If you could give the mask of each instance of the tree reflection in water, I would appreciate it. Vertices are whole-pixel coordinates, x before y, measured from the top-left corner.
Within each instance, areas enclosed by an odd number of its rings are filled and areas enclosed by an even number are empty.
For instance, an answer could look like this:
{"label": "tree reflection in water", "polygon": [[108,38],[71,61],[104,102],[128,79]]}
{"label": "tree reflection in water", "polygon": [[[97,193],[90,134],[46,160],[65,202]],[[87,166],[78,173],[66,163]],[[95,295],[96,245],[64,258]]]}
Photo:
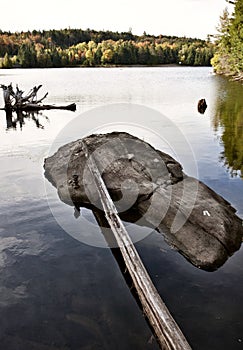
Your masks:
{"label": "tree reflection in water", "polygon": [[[18,125],[21,131],[26,124],[26,121],[33,121],[37,128],[42,129],[44,129],[43,121],[49,121],[49,118],[46,116],[42,114],[44,113],[37,111],[21,111],[21,110],[14,112],[11,110],[6,110],[6,126],[7,130],[12,129],[17,130]],[[41,118],[41,123],[40,121]]]}
{"label": "tree reflection in water", "polygon": [[231,81],[225,78],[219,77],[219,85],[218,98],[216,104],[216,110],[213,120],[215,131],[218,131],[220,127],[223,129],[221,139],[224,149],[221,155],[222,160],[232,176],[241,176],[243,179],[243,85],[237,82]]}

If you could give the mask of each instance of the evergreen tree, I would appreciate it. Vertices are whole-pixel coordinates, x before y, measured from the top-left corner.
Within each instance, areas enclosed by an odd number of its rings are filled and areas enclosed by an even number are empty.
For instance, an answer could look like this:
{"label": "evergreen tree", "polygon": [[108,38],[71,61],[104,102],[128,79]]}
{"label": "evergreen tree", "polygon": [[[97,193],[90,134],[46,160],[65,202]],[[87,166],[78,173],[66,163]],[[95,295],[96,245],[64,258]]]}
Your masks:
{"label": "evergreen tree", "polygon": [[31,43],[25,43],[20,46],[17,56],[22,67],[26,68],[29,67],[31,68],[36,67],[37,63],[37,59],[36,52],[34,45]]}
{"label": "evergreen tree", "polygon": [[220,25],[218,29],[219,33],[216,39],[217,39],[216,43],[217,47],[216,52],[211,62],[214,68],[215,72],[219,74],[232,75],[236,75],[243,78],[243,0],[229,1],[234,4],[234,11],[231,19],[226,8],[220,18]]}

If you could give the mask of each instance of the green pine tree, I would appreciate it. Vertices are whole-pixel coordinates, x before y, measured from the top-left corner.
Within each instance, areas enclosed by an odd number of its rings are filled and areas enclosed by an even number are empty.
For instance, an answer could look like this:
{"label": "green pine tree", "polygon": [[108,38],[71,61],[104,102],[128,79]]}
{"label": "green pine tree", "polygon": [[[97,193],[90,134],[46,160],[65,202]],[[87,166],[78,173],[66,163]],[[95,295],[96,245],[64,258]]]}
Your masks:
{"label": "green pine tree", "polygon": [[211,62],[213,66],[216,73],[220,74],[237,76],[243,78],[243,0],[229,1],[234,4],[234,11],[231,18],[230,17],[227,9],[225,9],[220,19],[220,25],[218,29],[219,33],[216,38],[216,52]]}

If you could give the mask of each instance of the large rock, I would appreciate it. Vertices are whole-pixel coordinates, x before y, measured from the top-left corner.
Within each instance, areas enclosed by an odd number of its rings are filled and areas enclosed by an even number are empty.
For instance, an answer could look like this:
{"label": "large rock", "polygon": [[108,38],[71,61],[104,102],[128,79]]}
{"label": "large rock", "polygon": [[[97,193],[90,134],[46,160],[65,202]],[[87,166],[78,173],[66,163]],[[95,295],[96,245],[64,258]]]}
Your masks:
{"label": "large rock", "polygon": [[93,209],[100,206],[97,190],[87,166],[87,162],[83,148],[83,142],[88,148],[89,152],[95,160],[111,196],[123,218],[130,220],[134,219],[137,223],[155,227],[159,232],[163,233],[168,243],[175,248],[197,267],[207,270],[214,270],[223,264],[229,256],[239,249],[242,241],[243,232],[242,221],[235,215],[235,211],[229,203],[201,182],[184,174],[181,165],[169,155],[155,149],[147,143],[129,134],[115,132],[108,134],[92,135],[68,144],[62,147],[52,156],[45,160],[45,176],[57,188],[60,199],[66,203],[76,207],[87,206]]}

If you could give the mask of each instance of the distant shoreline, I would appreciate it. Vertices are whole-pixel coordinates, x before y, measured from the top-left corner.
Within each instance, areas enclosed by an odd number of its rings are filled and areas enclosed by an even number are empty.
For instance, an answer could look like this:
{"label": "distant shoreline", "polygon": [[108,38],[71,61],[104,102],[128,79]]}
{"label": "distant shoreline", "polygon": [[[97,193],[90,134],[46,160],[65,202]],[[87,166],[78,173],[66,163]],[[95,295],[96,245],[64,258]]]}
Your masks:
{"label": "distant shoreline", "polygon": [[176,65],[180,63],[184,66],[209,66],[211,60],[214,55],[214,44],[208,40],[208,41],[183,37],[165,36],[152,36],[145,33],[141,36],[135,36],[131,32],[123,33],[86,30],[87,31],[67,29],[66,30],[40,31],[36,31],[20,33],[5,33],[0,31],[0,68],[39,68],[79,66],[90,67],[141,67],[152,66],[156,67]]}
{"label": "distant shoreline", "polygon": [[2,70],[12,70],[19,69],[23,70],[28,69],[72,69],[78,68],[83,69],[97,68],[95,69],[104,68],[108,69],[111,68],[179,68],[177,67],[186,68],[201,68],[206,67],[211,68],[213,67],[208,65],[202,66],[188,65],[174,64],[170,64],[150,65],[141,65],[135,64],[137,65],[108,65],[86,66],[80,65],[72,66],[52,67],[18,67],[4,68],[0,68],[0,76]]}

